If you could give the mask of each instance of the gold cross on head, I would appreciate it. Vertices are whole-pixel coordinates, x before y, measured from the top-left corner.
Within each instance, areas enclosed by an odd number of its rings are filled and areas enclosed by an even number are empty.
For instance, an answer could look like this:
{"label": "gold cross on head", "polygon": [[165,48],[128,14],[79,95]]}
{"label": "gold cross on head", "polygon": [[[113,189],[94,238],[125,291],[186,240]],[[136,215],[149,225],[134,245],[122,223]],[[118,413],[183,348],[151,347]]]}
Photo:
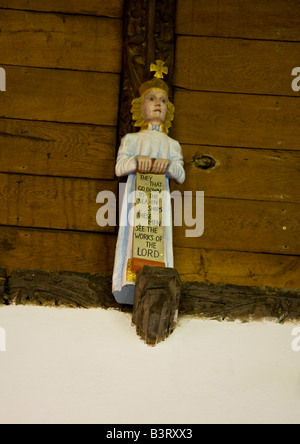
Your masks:
{"label": "gold cross on head", "polygon": [[150,67],[150,71],[155,71],[154,77],[159,78],[163,78],[164,76],[164,74],[168,74],[168,67],[164,66],[165,64],[165,62],[160,60],[156,60],[156,64],[152,63]]}

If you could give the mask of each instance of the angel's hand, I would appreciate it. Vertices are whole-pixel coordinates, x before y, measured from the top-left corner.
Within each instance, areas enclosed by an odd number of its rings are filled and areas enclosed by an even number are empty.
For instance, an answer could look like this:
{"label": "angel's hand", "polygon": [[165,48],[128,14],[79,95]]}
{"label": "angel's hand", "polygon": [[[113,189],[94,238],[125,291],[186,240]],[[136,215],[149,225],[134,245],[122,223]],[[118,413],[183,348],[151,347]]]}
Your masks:
{"label": "angel's hand", "polygon": [[170,163],[168,159],[156,159],[152,167],[151,173],[158,174],[165,174],[166,172],[166,170],[169,164]]}
{"label": "angel's hand", "polygon": [[152,160],[149,156],[145,156],[141,155],[139,157],[138,155],[136,159],[137,161],[137,171],[141,173],[147,173],[151,172],[152,164]]}

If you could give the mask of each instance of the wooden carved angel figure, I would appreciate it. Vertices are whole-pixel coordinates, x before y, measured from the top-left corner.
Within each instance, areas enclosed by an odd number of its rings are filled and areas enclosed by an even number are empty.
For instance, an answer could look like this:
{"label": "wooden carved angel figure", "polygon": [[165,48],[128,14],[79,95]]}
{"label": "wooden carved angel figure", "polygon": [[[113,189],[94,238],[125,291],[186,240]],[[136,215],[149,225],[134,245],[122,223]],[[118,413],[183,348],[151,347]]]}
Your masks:
{"label": "wooden carved angel figure", "polygon": [[[168,99],[168,86],[163,80],[163,73],[168,73],[163,61],[156,61],[156,65],[152,64],[150,70],[155,72],[153,79],[141,84],[139,91],[140,97],[133,100],[131,112],[136,126],[141,128],[139,132],[126,134],[122,140],[119,148],[115,170],[117,176],[128,176],[127,182],[123,198],[118,238],[116,248],[113,278],[113,294],[117,302],[123,304],[134,304],[135,283],[139,269],[132,265],[142,263],[155,266],[160,265],[164,267],[173,268],[173,250],[171,204],[169,180],[174,180],[178,183],[183,183],[185,179],[184,165],[182,151],[179,143],[168,136],[168,132],[174,117],[175,106]],[[145,224],[137,223],[132,220],[133,208],[136,203],[131,195],[140,190],[157,192],[164,189],[164,195],[168,196],[164,203],[165,219],[170,223],[151,226],[151,220],[146,215]],[[144,260],[139,262],[139,256]]]}

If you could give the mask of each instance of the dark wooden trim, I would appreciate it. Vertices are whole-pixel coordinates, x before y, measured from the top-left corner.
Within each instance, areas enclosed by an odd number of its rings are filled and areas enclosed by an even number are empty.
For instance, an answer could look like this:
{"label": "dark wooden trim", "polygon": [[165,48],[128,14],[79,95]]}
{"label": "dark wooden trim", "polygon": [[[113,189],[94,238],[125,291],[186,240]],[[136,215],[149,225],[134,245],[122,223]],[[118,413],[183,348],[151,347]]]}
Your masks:
{"label": "dark wooden trim", "polygon": [[[260,320],[269,318],[282,323],[289,320],[300,320],[300,290],[262,287],[254,287],[223,284],[193,283],[182,283],[182,289],[179,313],[182,316],[233,321],[238,319],[243,321]],[[111,292],[111,276],[95,274],[68,272],[51,272],[39,270],[15,270],[7,279],[5,269],[0,269],[0,304],[17,305],[64,306],[62,307],[115,309],[125,312],[132,312],[131,306],[117,304]]]}
{"label": "dark wooden trim", "polygon": [[289,320],[296,320],[300,319],[300,290],[290,289],[259,287],[240,286],[227,284],[185,283],[182,288],[182,293],[180,311],[181,315],[186,315],[203,318],[223,320],[240,320],[245,321],[260,320],[269,318],[283,323]]}
{"label": "dark wooden trim", "polygon": [[5,304],[26,305],[55,306],[60,306],[78,308],[117,308],[122,309],[114,300],[111,290],[111,277],[107,276],[86,273],[66,272],[58,272],[38,270],[19,270],[13,271],[7,282],[7,293],[4,297]]}
{"label": "dark wooden trim", "polygon": [[131,115],[131,103],[134,98],[138,97],[138,89],[141,83],[152,78],[150,71],[150,64],[156,60],[164,60],[169,70],[168,77],[164,79],[170,88],[170,98],[172,99],[173,76],[175,52],[175,20],[176,0],[161,1],[159,0],[125,0],[124,10],[123,51],[123,71],[120,102],[119,121],[119,139],[136,129],[132,126]]}

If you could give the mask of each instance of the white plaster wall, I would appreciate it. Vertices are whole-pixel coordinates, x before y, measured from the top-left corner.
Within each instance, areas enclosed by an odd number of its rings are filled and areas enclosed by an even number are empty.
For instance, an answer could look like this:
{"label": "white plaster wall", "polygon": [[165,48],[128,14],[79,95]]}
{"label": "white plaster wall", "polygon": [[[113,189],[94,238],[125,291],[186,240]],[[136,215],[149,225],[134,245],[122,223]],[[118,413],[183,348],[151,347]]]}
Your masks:
{"label": "white plaster wall", "polygon": [[6,352],[0,352],[0,424],[37,423],[167,424],[240,423],[300,423],[300,353],[292,350],[292,330],[297,324],[280,325],[272,322],[234,323],[184,318],[171,337],[166,341],[153,348],[146,346],[136,335],[130,316],[114,311],[61,309],[37,307],[0,307],[0,327],[6,330]]}

